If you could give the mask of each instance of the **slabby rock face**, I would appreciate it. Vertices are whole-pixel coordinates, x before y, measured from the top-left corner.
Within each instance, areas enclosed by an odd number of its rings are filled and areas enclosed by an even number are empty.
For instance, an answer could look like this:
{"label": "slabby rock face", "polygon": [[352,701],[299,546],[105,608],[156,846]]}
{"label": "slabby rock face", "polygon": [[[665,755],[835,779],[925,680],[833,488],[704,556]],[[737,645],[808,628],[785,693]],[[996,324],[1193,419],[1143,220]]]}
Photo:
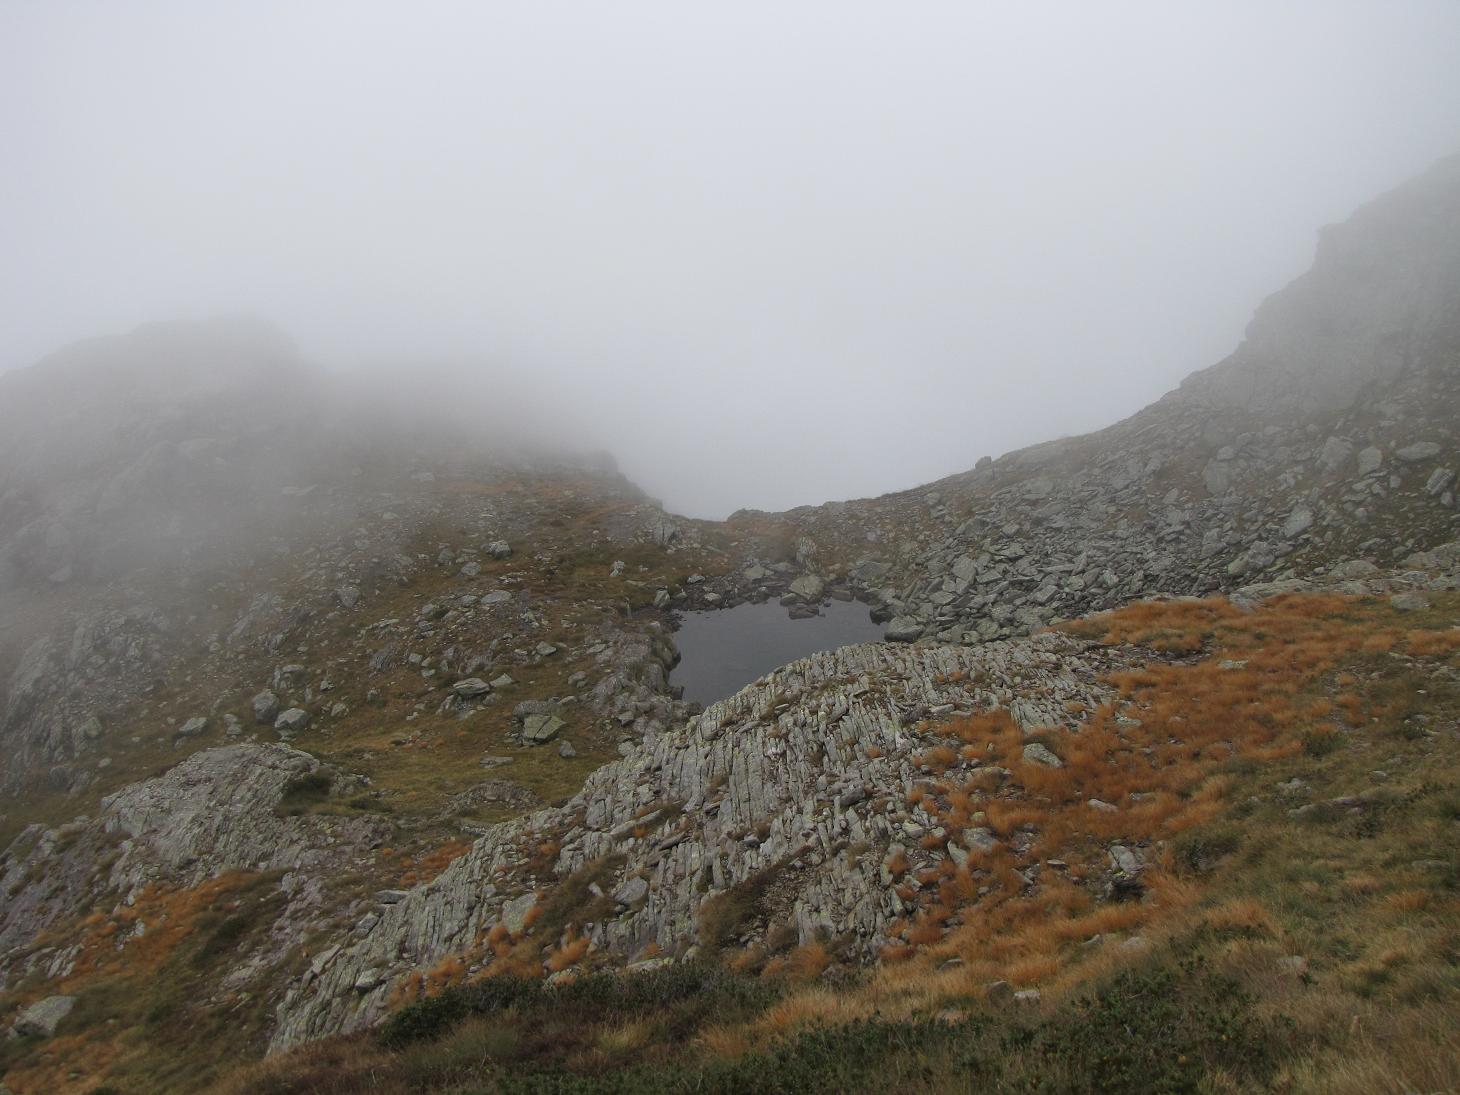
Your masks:
{"label": "slabby rock face", "polygon": [[[0,987],[38,965],[51,976],[64,976],[75,950],[67,946],[42,950],[16,968],[6,964],[12,953],[30,943],[39,932],[110,892],[125,902],[152,881],[183,889],[230,870],[286,870],[285,891],[308,891],[310,875],[327,873],[385,837],[390,827],[376,817],[282,817],[275,811],[292,779],[325,770],[314,757],[279,744],[246,744],[207,750],[193,755],[159,777],[126,787],[103,801],[97,818],[82,818],[54,830],[33,824],[7,849],[0,875],[0,891],[9,896],[0,906]],[[110,863],[98,879],[96,867],[103,860]]]}
{"label": "slabby rock face", "polygon": [[[161,777],[133,785],[104,800],[100,821],[109,832],[123,836],[138,867],[154,864],[189,885],[227,869],[298,869],[335,861],[338,852],[320,844],[313,824],[325,819],[279,817],[275,811],[291,780],[323,770],[320,762],[310,755],[277,743],[226,746],[197,753]],[[326,824],[345,820],[336,837],[363,836],[381,828],[377,819],[330,819]]]}
{"label": "slabby rock face", "polygon": [[[280,1009],[274,1049],[368,1023],[381,1015],[396,977],[468,948],[496,923],[523,928],[538,895],[602,856],[624,856],[624,864],[602,888],[615,896],[616,913],[595,927],[593,944],[630,958],[652,942],[672,956],[701,942],[698,915],[704,900],[764,872],[775,871],[781,912],[809,940],[819,928],[853,937],[864,956],[876,952],[889,922],[904,912],[901,900],[877,879],[889,845],[906,843],[912,857],[942,855],[916,846],[922,823],[905,800],[921,774],[914,757],[942,739],[913,732],[913,723],[930,716],[1006,707],[1026,729],[1067,724],[1075,704],[1092,711],[1109,697],[1099,678],[1121,664],[1119,653],[1060,635],[976,647],[863,645],[818,654],[787,666],[673,730],[649,735],[631,755],[592,774],[582,792],[564,806],[495,827],[440,876],[386,909],[363,940],[337,952],[327,966],[288,990]],[[562,846],[550,876],[531,878],[524,865],[532,848],[549,838]],[[976,847],[988,834],[972,832],[954,840]]]}

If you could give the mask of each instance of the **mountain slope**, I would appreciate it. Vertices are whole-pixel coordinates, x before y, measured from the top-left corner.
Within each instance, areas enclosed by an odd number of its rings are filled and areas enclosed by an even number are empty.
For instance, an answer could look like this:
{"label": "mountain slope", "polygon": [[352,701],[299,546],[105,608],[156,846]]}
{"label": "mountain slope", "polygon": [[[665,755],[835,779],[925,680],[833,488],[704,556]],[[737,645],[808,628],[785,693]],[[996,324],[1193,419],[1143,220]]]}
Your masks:
{"label": "mountain slope", "polygon": [[1205,594],[1266,577],[1313,573],[1354,556],[1392,564],[1412,551],[1454,538],[1460,522],[1455,506],[1456,422],[1460,420],[1460,157],[1453,157],[1325,231],[1312,271],[1262,304],[1239,351],[1127,420],[1102,431],[1020,450],[929,486],[879,499],[796,510],[777,517],[743,514],[729,524],[771,524],[787,539],[805,538],[867,589],[902,637],[959,642],[1005,637],[1154,592]]}
{"label": "mountain slope", "polygon": [[[596,457],[483,442],[461,417],[388,407],[313,370],[256,323],[154,328],[69,352],[11,380],[0,483],[4,784],[0,977],[6,1015],[73,1009],[3,1050],[12,1090],[193,1090],[245,1057],[367,1027],[403,1004],[456,1021],[497,990],[446,991],[497,973],[567,982],[595,971],[698,963],[856,987],[754,990],[720,1033],[706,1018],[683,1038],[619,1032],[580,1000],[584,1027],[686,1066],[763,1049],[780,1033],[867,1020],[985,1024],[1006,989],[1048,991],[1054,1031],[1090,984],[1210,921],[1224,902],[1262,899],[1261,946],[1335,947],[1318,989],[1355,993],[1383,954],[1333,936],[1305,938],[1293,911],[1244,889],[1232,853],[1282,826],[1284,875],[1313,846],[1305,819],[1398,826],[1394,844],[1364,845],[1366,916],[1426,909],[1403,964],[1441,960],[1454,915],[1446,806],[1453,780],[1460,309],[1460,159],[1447,161],[1324,233],[1313,271],[1265,303],[1236,354],[1109,430],[1017,451],[916,491],[712,523],[672,518]],[[849,648],[793,663],[701,713],[671,693],[673,610],[774,597],[805,613],[825,596],[860,597],[903,643]],[[1279,1068],[1343,1059],[1314,1022],[1286,1047],[1248,1046],[1271,1065],[1232,1073],[1233,1090],[1272,1082]],[[1414,1009],[1452,1000],[1453,984],[1401,978]],[[635,1056],[603,1052],[550,1063],[582,1077]],[[1242,983],[1264,1002],[1273,956],[1264,951]],[[1398,798],[1357,785],[1368,770],[1394,774]],[[1199,1038],[1203,1076],[1236,1066]],[[1224,944],[1196,948],[1219,964],[1238,961]],[[1120,948],[1074,949],[1114,931]],[[339,1091],[365,1081],[339,1065]]]}

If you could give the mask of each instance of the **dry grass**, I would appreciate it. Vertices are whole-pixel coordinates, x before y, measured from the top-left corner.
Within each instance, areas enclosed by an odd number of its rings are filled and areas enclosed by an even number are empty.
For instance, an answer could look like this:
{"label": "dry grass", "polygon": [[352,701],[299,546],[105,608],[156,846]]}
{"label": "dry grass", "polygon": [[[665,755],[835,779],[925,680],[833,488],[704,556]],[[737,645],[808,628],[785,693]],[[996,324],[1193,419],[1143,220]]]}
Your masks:
{"label": "dry grass", "polygon": [[[725,956],[790,985],[784,998],[752,1018],[706,1021],[689,1032],[608,1016],[582,1035],[573,1067],[591,1071],[691,1055],[732,1059],[806,1029],[866,1020],[910,1020],[968,1007],[999,1021],[1000,1006],[982,1003],[993,980],[1041,990],[1040,1015],[1052,1014],[1102,978],[1137,963],[1201,960],[1250,994],[1256,1013],[1289,1040],[1277,1090],[1329,1092],[1460,1090],[1460,1052],[1453,1021],[1460,999],[1454,956],[1460,935],[1460,901],[1449,882],[1460,810],[1460,749],[1453,730],[1460,705],[1435,668],[1454,669],[1460,631],[1426,629],[1355,598],[1283,597],[1246,612],[1221,600],[1149,602],[1071,626],[1091,639],[1146,647],[1147,663],[1111,678],[1118,699],[1099,710],[1066,710],[1072,724],[1039,734],[1065,761],[1056,769],[1023,762],[1026,737],[1002,709],[934,727],[920,762],[933,771],[907,797],[947,829],[953,844],[974,826],[991,829],[1000,843],[958,867],[934,838],[883,863],[910,910],[890,931],[880,966],[861,984],[834,988],[824,977],[836,945],[781,946]],[[534,976],[593,960],[574,924],[555,921],[519,940],[496,928],[481,941],[487,972]],[[331,1092],[328,1064],[395,1077],[403,1064],[327,1043],[309,1049],[290,1069]],[[705,930],[727,944],[759,909],[760,892],[752,886],[713,906]],[[1129,901],[1105,891],[1115,843],[1140,851],[1147,864]],[[465,958],[458,956],[399,987],[400,998],[414,998],[460,979]],[[1293,806],[1354,799],[1381,766],[1388,771],[1375,805],[1328,807],[1293,816]],[[91,960],[102,960],[110,945],[105,916],[87,925]],[[1008,769],[1010,778],[955,768],[960,759]],[[221,910],[229,897],[222,891],[185,900]],[[1309,791],[1293,799],[1273,788],[1296,777]],[[1238,1090],[1215,1076],[1210,1091]]]}
{"label": "dry grass", "polygon": [[[344,1036],[309,1043],[285,1056],[271,1059],[252,1066],[225,1082],[217,1089],[218,1095],[257,1095],[261,1092],[307,1092],[311,1095],[339,1095],[359,1091],[358,1077],[387,1074],[393,1067],[392,1056],[369,1040]],[[389,1095],[407,1090],[403,1084],[374,1088]]]}
{"label": "dry grass", "polygon": [[606,1056],[612,1059],[622,1059],[641,1049],[649,1043],[655,1032],[653,1023],[642,1020],[628,1022],[611,1027],[600,1033],[597,1038],[597,1049]]}
{"label": "dry grass", "polygon": [[553,972],[559,972],[580,962],[588,953],[590,942],[586,937],[570,937],[560,946],[549,952],[546,961],[547,969]]}
{"label": "dry grass", "polygon": [[[934,729],[964,742],[968,755],[1014,772],[1008,784],[949,771],[956,758],[942,745],[916,759],[952,785],[920,783],[908,798],[957,835],[976,820],[1006,841],[1022,832],[1034,837],[1027,855],[1016,856],[1006,843],[958,868],[945,859],[937,870],[918,872],[924,889],[897,891],[920,908],[892,928],[879,977],[859,1001],[831,1000],[819,989],[792,998],[754,1025],[755,1042],[813,1023],[870,1014],[911,1015],[972,994],[994,979],[1041,988],[1058,999],[1145,951],[1087,944],[1092,940],[1142,936],[1148,945],[1198,928],[1234,941],[1287,939],[1281,915],[1256,895],[1231,896],[1211,905],[1203,880],[1178,874],[1173,848],[1183,833],[1204,831],[1231,814],[1238,785],[1233,765],[1279,766],[1301,756],[1322,757],[1347,746],[1344,728],[1396,721],[1408,711],[1406,696],[1387,695],[1371,685],[1372,672],[1345,668],[1372,657],[1375,649],[1449,658],[1460,647],[1455,632],[1390,628],[1353,597],[1281,597],[1248,612],[1220,600],[1148,602],[1074,625],[1072,629],[1110,643],[1139,644],[1182,660],[1154,658],[1143,667],[1113,676],[1120,700],[1097,711],[1069,711],[1085,720],[1077,733],[1043,732],[1065,761],[1058,769],[1023,762],[1025,736],[1004,709],[959,719]],[[1116,842],[1148,849],[1143,901],[1101,905],[1080,881],[1107,869],[1106,848]],[[1433,908],[1433,890],[1394,888],[1386,875],[1354,871],[1341,879],[1342,891],[1365,901],[1365,914],[1409,918]],[[1351,979],[1374,983],[1415,962],[1411,950],[1392,946],[1349,970]],[[1068,863],[1068,874],[1043,873],[1032,889],[1013,870],[1053,858]],[[896,881],[910,865],[902,854],[888,864]],[[1091,798],[1116,805],[1114,813],[1087,805]]]}
{"label": "dry grass", "polygon": [[158,970],[181,943],[196,931],[200,918],[209,913],[236,911],[235,895],[260,877],[246,872],[229,872],[187,890],[171,890],[154,884],[146,886],[131,905],[117,905],[110,913],[94,912],[81,921],[80,948],[72,972],[59,986],[66,990],[94,977],[114,974],[143,975]]}
{"label": "dry grass", "polygon": [[414,859],[403,857],[401,862],[402,872],[399,883],[403,888],[434,880],[450,864],[470,850],[472,844],[456,839],[452,839],[433,851],[424,854]]}

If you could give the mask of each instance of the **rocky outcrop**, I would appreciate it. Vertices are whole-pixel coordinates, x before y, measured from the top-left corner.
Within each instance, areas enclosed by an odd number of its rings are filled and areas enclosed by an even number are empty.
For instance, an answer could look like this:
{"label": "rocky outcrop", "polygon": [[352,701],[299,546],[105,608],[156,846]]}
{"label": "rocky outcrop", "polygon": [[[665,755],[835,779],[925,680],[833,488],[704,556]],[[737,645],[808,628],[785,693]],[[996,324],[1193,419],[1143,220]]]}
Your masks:
{"label": "rocky outcrop", "polygon": [[[369,1022],[382,1012],[397,976],[456,952],[469,954],[494,924],[523,925],[538,896],[598,865],[616,864],[593,883],[597,893],[612,895],[602,918],[587,930],[595,948],[629,958],[651,946],[667,955],[684,954],[705,944],[698,914],[713,897],[776,873],[775,912],[745,928],[747,943],[776,919],[807,941],[822,932],[849,938],[856,954],[868,956],[884,943],[886,924],[906,911],[898,896],[877,879],[892,844],[919,862],[958,852],[926,851],[917,842],[934,823],[908,804],[908,794],[922,775],[918,754],[943,740],[927,721],[1004,706],[1027,729],[1074,725],[1073,711],[1093,711],[1111,695],[1101,677],[1123,663],[1119,652],[1049,633],[1012,643],[989,643],[976,648],[864,645],[818,654],[780,669],[679,727],[648,735],[629,756],[596,772],[569,803],[490,830],[440,877],[388,908],[363,940],[341,949],[289,991],[280,1009],[275,1048]],[[546,873],[532,873],[532,850],[548,840],[560,848]],[[954,850],[984,837],[980,833],[949,834]]]}
{"label": "rocky outcrop", "polygon": [[[582,792],[563,806],[492,828],[441,876],[392,903],[362,938],[329,950],[282,998],[273,1048],[371,1024],[382,1014],[402,976],[456,954],[479,970],[492,929],[552,944],[562,924],[533,922],[536,912],[553,907],[562,887],[587,884],[577,899],[596,902],[593,922],[582,925],[596,953],[624,963],[646,953],[686,958],[720,942],[749,946],[779,928],[800,940],[839,938],[849,956],[867,958],[888,941],[887,926],[915,909],[891,885],[885,864],[898,857],[912,879],[920,868],[994,849],[999,839],[985,826],[951,832],[916,803],[915,789],[935,794],[924,754],[939,745],[963,743],[947,737],[946,720],[1003,707],[1028,736],[1043,730],[1078,732],[1087,716],[1115,698],[1109,675],[1153,656],[1048,632],[1022,639],[969,646],[874,644],[816,654],[777,670],[678,727],[648,736],[624,759],[594,772]],[[1398,608],[1430,591],[1460,589],[1459,540],[1410,557],[1395,571],[1351,561],[1311,579],[1247,585],[1234,591],[1234,604],[1251,605],[1280,594],[1307,591],[1390,597]],[[755,907],[724,941],[708,937],[703,912],[726,895],[753,893]],[[965,785],[985,776],[988,798],[1005,791],[1013,773],[982,761],[961,751],[953,763]],[[1026,765],[1058,768],[1063,762],[1042,740],[1030,740],[1022,753]],[[1118,845],[1110,853],[1119,871],[1135,873],[1136,852]],[[539,863],[544,845],[557,849],[551,864]]]}
{"label": "rocky outcrop", "polygon": [[[539,551],[582,533],[598,543],[654,543],[668,518],[599,455],[508,445],[506,434],[413,389],[396,401],[373,387],[327,376],[300,357],[285,338],[259,321],[234,319],[156,325],[70,347],[29,368],[0,374],[0,619],[0,743],[10,760],[0,770],[0,793],[35,787],[73,795],[93,787],[117,737],[170,737],[173,728],[145,721],[152,698],[185,680],[217,682],[193,715],[205,712],[249,673],[258,673],[320,622],[369,608],[372,597],[448,568],[466,586],[494,561],[547,570]],[[473,512],[474,544],[443,543],[441,528],[456,525],[460,484],[492,492]],[[552,526],[573,499],[600,516],[592,530]],[[491,608],[512,591],[486,588],[476,594]],[[520,603],[499,614],[522,622]],[[299,734],[298,715],[281,729]]]}
{"label": "rocky outcrop", "polygon": [[0,740],[8,742],[9,758],[0,776],[0,788],[12,790],[40,775],[55,790],[75,790],[86,786],[89,776],[73,762],[93,751],[108,729],[104,718],[144,693],[154,679],[154,674],[165,669],[176,629],[167,616],[154,607],[136,604],[116,610],[85,610],[55,632],[38,636],[25,649],[9,678],[0,719]]}
{"label": "rocky outcrop", "polygon": [[53,976],[63,975],[74,952],[65,947],[26,950],[44,929],[111,896],[129,902],[149,883],[183,889],[228,871],[285,871],[295,878],[283,884],[286,892],[309,887],[311,874],[327,874],[383,839],[391,829],[377,817],[282,816],[277,808],[302,777],[318,776],[317,793],[326,793],[332,782],[351,787],[350,778],[325,769],[315,757],[281,745],[247,744],[208,750],[193,755],[163,775],[129,787],[105,799],[96,818],[81,818],[55,829],[32,825],[0,857],[0,891],[8,896],[0,908],[0,986],[32,968],[44,968]]}
{"label": "rocky outcrop", "polygon": [[364,847],[390,830],[377,818],[287,817],[275,812],[286,793],[304,777],[319,776],[325,790],[335,783],[353,787],[351,778],[325,769],[315,757],[280,744],[247,744],[211,749],[193,755],[159,778],[129,787],[103,800],[99,822],[109,834],[121,837],[122,856],[113,872],[114,881],[133,887],[154,871],[186,886],[228,870],[311,870],[337,862],[349,847]]}

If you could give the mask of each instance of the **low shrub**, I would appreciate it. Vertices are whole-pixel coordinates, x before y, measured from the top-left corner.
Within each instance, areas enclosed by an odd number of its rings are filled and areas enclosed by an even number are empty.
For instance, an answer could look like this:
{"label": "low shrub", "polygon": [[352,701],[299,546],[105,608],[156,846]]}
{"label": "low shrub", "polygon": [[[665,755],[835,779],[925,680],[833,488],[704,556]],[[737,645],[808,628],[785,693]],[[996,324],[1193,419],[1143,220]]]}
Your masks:
{"label": "low shrub", "polygon": [[285,784],[279,801],[276,807],[276,813],[285,816],[295,816],[306,812],[329,797],[331,778],[323,771],[316,771],[292,778]]}
{"label": "low shrub", "polygon": [[1237,851],[1243,841],[1241,831],[1233,825],[1208,825],[1179,835],[1173,842],[1174,856],[1178,869],[1188,872],[1205,872],[1213,869],[1221,860]]}
{"label": "low shrub", "polygon": [[756,1014],[780,998],[782,990],[777,983],[737,974],[715,964],[680,962],[659,968],[629,973],[598,972],[556,985],[525,977],[497,976],[454,987],[394,1011],[379,1031],[379,1041],[389,1048],[400,1048],[414,1042],[441,1037],[469,1016],[486,1016],[512,1009],[518,1016],[580,1014],[587,1023],[617,1022],[664,1011],[670,1012],[672,1024],[686,1029],[709,1017]]}
{"label": "low shrub", "polygon": [[417,1041],[441,1037],[467,1016],[488,1014],[536,999],[544,990],[542,983],[533,979],[511,976],[497,976],[450,989],[408,1005],[391,1014],[379,1031],[379,1040],[388,1047],[398,1048]]}

